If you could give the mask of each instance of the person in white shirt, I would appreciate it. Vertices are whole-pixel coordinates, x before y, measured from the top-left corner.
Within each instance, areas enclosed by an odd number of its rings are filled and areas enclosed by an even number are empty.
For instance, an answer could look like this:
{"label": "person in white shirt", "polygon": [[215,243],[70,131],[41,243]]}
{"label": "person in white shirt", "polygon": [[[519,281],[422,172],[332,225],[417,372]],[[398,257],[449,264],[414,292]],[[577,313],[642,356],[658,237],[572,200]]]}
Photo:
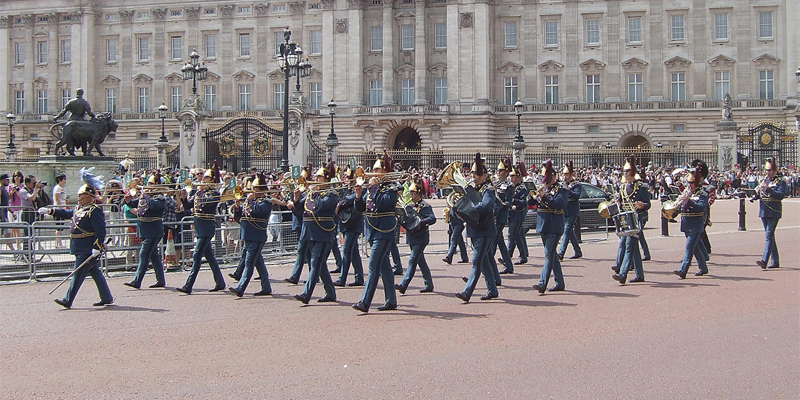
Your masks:
{"label": "person in white shirt", "polygon": [[[58,208],[64,208],[68,203],[68,197],[64,188],[66,184],[66,175],[61,174],[55,177],[56,183],[53,188],[53,196],[52,194],[53,204]],[[63,247],[60,235],[62,229],[56,229],[55,233],[56,237],[56,247]]]}

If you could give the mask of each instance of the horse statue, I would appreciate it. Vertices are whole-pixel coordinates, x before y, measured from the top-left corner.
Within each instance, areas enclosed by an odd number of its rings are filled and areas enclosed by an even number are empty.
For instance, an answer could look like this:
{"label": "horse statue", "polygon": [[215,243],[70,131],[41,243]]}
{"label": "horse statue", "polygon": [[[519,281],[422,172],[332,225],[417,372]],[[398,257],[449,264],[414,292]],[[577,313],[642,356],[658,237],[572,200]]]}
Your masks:
{"label": "horse statue", "polygon": [[[100,156],[105,156],[100,147],[110,132],[116,132],[118,124],[112,117],[111,113],[107,112],[99,115],[92,121],[69,121],[55,124],[50,127],[50,132],[52,136],[58,140],[55,146],[55,154],[59,154],[59,150],[65,146],[67,151],[70,155],[75,156],[75,148],[80,147],[84,156],[91,156],[92,149],[95,148]],[[60,136],[54,132],[59,130],[63,131]]]}

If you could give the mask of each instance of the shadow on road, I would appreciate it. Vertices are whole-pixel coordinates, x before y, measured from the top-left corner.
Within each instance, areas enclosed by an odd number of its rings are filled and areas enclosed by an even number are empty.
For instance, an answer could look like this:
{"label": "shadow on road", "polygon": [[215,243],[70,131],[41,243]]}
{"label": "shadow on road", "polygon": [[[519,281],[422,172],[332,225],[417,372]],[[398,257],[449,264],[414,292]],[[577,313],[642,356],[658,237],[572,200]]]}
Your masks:
{"label": "shadow on road", "polygon": [[547,301],[524,300],[506,299],[500,298],[494,301],[499,301],[508,304],[518,306],[532,307],[549,306],[575,306],[578,304],[561,302]]}
{"label": "shadow on road", "polygon": [[148,312],[161,313],[170,311],[166,309],[154,308],[138,307],[134,306],[118,305],[110,305],[105,307],[99,308],[95,308],[89,309],[94,312],[101,311],[125,311]]}
{"label": "shadow on road", "polygon": [[657,288],[665,288],[672,289],[677,288],[698,287],[702,287],[721,286],[717,284],[695,283],[682,281],[680,282],[669,283],[665,282],[650,282],[653,283],[650,287]]}
{"label": "shadow on road", "polygon": [[632,298],[639,297],[640,295],[628,293],[608,292],[591,292],[583,291],[565,290],[565,292],[581,296],[590,296],[604,298],[611,298],[615,297],[624,298]]}

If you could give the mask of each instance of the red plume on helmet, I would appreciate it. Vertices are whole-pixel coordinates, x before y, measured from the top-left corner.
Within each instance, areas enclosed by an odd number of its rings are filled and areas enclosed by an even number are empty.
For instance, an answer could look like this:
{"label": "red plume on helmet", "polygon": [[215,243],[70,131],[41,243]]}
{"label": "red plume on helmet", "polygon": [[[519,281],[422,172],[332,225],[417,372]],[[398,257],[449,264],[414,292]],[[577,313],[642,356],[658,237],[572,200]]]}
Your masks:
{"label": "red plume on helmet", "polygon": [[212,181],[215,183],[219,183],[222,181],[220,171],[216,158],[213,162],[212,173],[213,173],[212,177]]}
{"label": "red plume on helmet", "polygon": [[393,164],[394,164],[393,160],[388,154],[388,150],[384,147],[383,154],[383,159],[385,163],[385,167],[383,172],[388,173],[388,172],[392,172],[394,171]]}
{"label": "red plume on helmet", "polygon": [[631,170],[634,175],[637,173],[635,156],[632,153],[628,158],[624,166],[623,167],[623,173],[627,170]]}
{"label": "red plume on helmet", "polygon": [[544,182],[548,182],[552,179],[551,178],[555,176],[556,172],[553,166],[553,163],[551,159],[547,159],[545,162],[544,171]]}
{"label": "red plume on helmet", "polygon": [[573,160],[569,160],[567,164],[565,164],[565,167],[566,173],[572,174],[574,173]]}
{"label": "red plume on helmet", "polygon": [[473,165],[472,168],[472,172],[481,175],[485,174],[487,171],[483,158],[481,156],[480,152],[476,152]]}
{"label": "red plume on helmet", "polygon": [[522,177],[526,177],[527,175],[527,170],[523,161],[518,161],[516,165],[520,173],[521,178]]}
{"label": "red plume on helmet", "polygon": [[328,163],[326,171],[326,177],[329,181],[336,177],[336,168],[335,163],[332,159],[332,157],[328,157]]}

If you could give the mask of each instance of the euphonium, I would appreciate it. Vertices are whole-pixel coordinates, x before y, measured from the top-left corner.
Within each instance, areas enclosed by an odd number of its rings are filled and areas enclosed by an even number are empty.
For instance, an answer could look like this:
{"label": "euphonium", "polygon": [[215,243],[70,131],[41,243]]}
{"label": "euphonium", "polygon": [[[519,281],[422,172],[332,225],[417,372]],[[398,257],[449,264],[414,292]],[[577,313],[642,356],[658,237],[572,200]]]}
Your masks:
{"label": "euphonium", "polygon": [[671,220],[675,218],[680,212],[681,204],[676,200],[667,200],[662,203],[661,208],[661,213],[664,218]]}

